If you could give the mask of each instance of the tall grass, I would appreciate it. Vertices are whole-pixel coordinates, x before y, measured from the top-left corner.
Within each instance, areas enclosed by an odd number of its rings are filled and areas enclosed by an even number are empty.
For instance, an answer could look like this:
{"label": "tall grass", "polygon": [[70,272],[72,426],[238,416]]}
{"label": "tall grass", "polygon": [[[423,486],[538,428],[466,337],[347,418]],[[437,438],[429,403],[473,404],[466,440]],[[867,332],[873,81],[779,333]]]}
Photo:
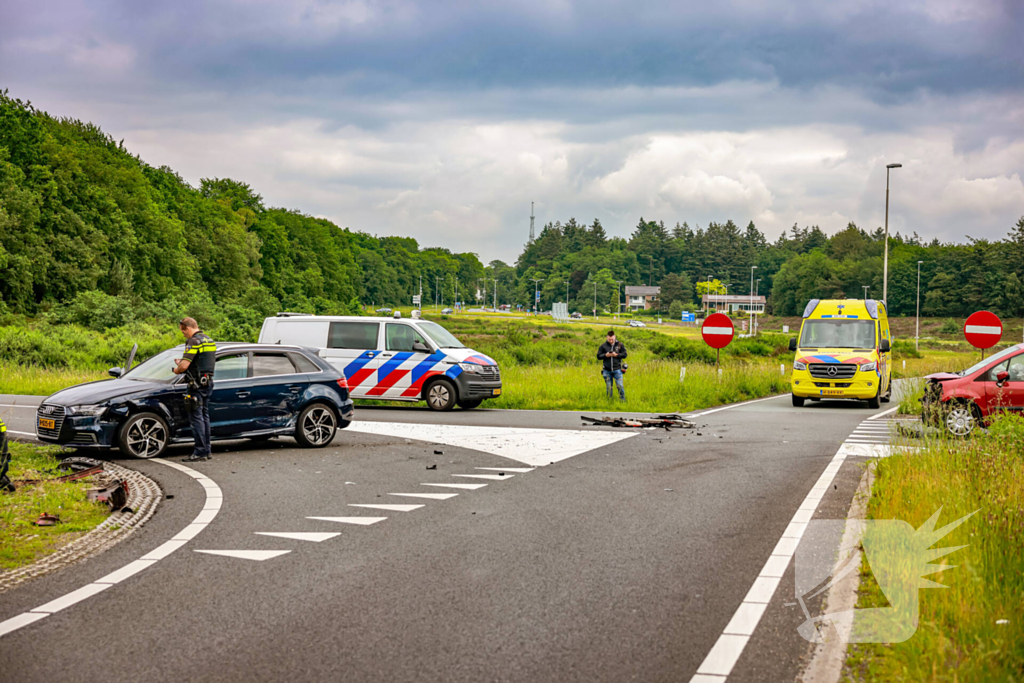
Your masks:
{"label": "tall grass", "polygon": [[67,387],[108,377],[107,372],[85,369],[49,368],[34,365],[20,365],[0,360],[0,394],[49,395]]}
{"label": "tall grass", "polygon": [[[944,559],[952,567],[930,578],[948,587],[944,589],[921,588],[920,624],[916,634],[904,643],[853,645],[846,671],[853,680],[945,681],[1018,681],[1024,678],[1024,539],[1024,421],[1015,415],[998,419],[988,431],[968,440],[940,438],[913,444],[922,450],[879,460],[868,515],[870,519],[902,519],[916,528],[942,507],[937,527],[980,509],[978,513],[937,543],[935,547],[967,546]],[[874,581],[863,582],[857,607],[885,606],[886,599]]]}

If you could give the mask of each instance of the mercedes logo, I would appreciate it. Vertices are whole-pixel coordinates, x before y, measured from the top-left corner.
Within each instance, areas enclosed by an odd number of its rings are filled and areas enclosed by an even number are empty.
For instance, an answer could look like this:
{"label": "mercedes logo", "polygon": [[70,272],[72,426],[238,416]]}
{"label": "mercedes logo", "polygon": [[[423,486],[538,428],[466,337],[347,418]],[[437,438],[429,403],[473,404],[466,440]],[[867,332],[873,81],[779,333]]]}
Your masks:
{"label": "mercedes logo", "polygon": [[838,371],[836,367],[832,366],[833,367],[829,367],[827,371],[828,375],[833,377],[837,375]]}

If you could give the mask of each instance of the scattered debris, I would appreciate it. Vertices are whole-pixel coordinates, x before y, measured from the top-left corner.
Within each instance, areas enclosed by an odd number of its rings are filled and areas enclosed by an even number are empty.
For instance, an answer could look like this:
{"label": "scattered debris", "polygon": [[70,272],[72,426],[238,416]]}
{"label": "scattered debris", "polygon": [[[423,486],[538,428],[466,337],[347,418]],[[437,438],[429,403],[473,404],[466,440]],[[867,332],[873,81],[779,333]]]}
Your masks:
{"label": "scattered debris", "polygon": [[610,417],[599,418],[584,416],[580,416],[584,423],[588,423],[593,426],[607,426],[621,428],[662,428],[667,431],[674,428],[685,429],[692,429],[697,425],[677,414],[660,415],[650,418],[632,418]]}
{"label": "scattered debris", "polygon": [[44,512],[40,514],[39,518],[33,523],[37,526],[54,526],[60,523],[61,521],[58,516]]}
{"label": "scattered debris", "polygon": [[667,488],[663,491],[670,492],[674,491],[674,490],[670,488]]}
{"label": "scattered debris", "polygon": [[174,496],[173,494],[169,494],[165,496],[165,499],[169,500],[174,498]]}
{"label": "scattered debris", "polygon": [[1005,625],[1009,623],[1009,620],[1005,619],[999,619],[995,621],[996,625]]}
{"label": "scattered debris", "polygon": [[346,481],[345,484],[346,485],[355,485],[355,482],[350,481]]}
{"label": "scattered debris", "polygon": [[436,470],[437,468],[436,462],[435,464],[427,465],[426,468],[428,470]]}
{"label": "scattered debris", "polygon": [[434,454],[437,455],[443,455],[443,451],[441,450],[434,450]]}
{"label": "scattered debris", "polygon": [[113,478],[97,486],[90,488],[86,493],[87,500],[97,502],[105,502],[114,510],[118,510],[124,507],[127,503],[129,495],[129,489],[127,481]]}

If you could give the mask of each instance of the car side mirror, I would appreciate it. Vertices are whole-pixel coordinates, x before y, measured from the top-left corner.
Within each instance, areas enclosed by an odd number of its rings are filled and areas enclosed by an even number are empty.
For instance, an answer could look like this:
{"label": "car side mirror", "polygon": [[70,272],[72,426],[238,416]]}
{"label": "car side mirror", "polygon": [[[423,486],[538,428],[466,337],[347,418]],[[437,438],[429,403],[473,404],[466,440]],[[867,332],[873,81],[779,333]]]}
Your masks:
{"label": "car side mirror", "polygon": [[1005,371],[1002,371],[997,374],[996,379],[996,385],[1001,388],[1006,382],[1009,378],[1009,372]]}
{"label": "car side mirror", "polygon": [[114,378],[120,378],[123,373],[123,369],[120,367],[113,367],[108,370],[109,375]]}
{"label": "car side mirror", "polygon": [[418,341],[415,341],[412,346],[412,350],[415,352],[430,353],[431,349],[423,343]]}
{"label": "car side mirror", "polygon": [[789,350],[795,352],[797,349],[797,339],[795,338],[790,338],[789,343]]}
{"label": "car side mirror", "polygon": [[891,345],[889,339],[882,339],[880,343],[880,348],[879,346],[881,352],[886,353],[891,350]]}

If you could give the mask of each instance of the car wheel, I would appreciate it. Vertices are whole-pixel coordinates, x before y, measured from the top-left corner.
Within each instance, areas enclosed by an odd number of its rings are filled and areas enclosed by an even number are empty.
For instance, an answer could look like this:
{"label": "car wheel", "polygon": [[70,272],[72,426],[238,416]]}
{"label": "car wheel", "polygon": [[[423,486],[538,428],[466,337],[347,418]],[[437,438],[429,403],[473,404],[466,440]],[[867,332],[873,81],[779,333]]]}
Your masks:
{"label": "car wheel", "polygon": [[432,410],[441,411],[448,411],[452,410],[457,401],[456,391],[454,385],[448,380],[442,379],[436,381],[429,385],[426,392],[426,400],[428,405]]}
{"label": "car wheel", "polygon": [[161,456],[166,450],[169,440],[169,428],[165,420],[155,413],[144,412],[130,416],[122,425],[119,432],[119,447],[121,451],[130,455],[135,458],[148,459]]}
{"label": "car wheel", "polygon": [[792,405],[795,407],[803,407],[805,402],[805,397],[799,397],[794,394],[792,397]]}
{"label": "car wheel", "polygon": [[964,438],[970,435],[975,429],[980,421],[980,416],[977,407],[967,402],[958,401],[946,407],[944,422],[946,430],[951,436]]}
{"label": "car wheel", "polygon": [[324,403],[313,403],[302,410],[297,421],[295,439],[301,446],[311,448],[321,448],[327,446],[333,439],[337,429],[337,419],[333,410]]}
{"label": "car wheel", "polygon": [[481,405],[484,399],[477,399],[475,400],[471,400],[459,401],[458,405],[465,410],[471,410],[476,408]]}

